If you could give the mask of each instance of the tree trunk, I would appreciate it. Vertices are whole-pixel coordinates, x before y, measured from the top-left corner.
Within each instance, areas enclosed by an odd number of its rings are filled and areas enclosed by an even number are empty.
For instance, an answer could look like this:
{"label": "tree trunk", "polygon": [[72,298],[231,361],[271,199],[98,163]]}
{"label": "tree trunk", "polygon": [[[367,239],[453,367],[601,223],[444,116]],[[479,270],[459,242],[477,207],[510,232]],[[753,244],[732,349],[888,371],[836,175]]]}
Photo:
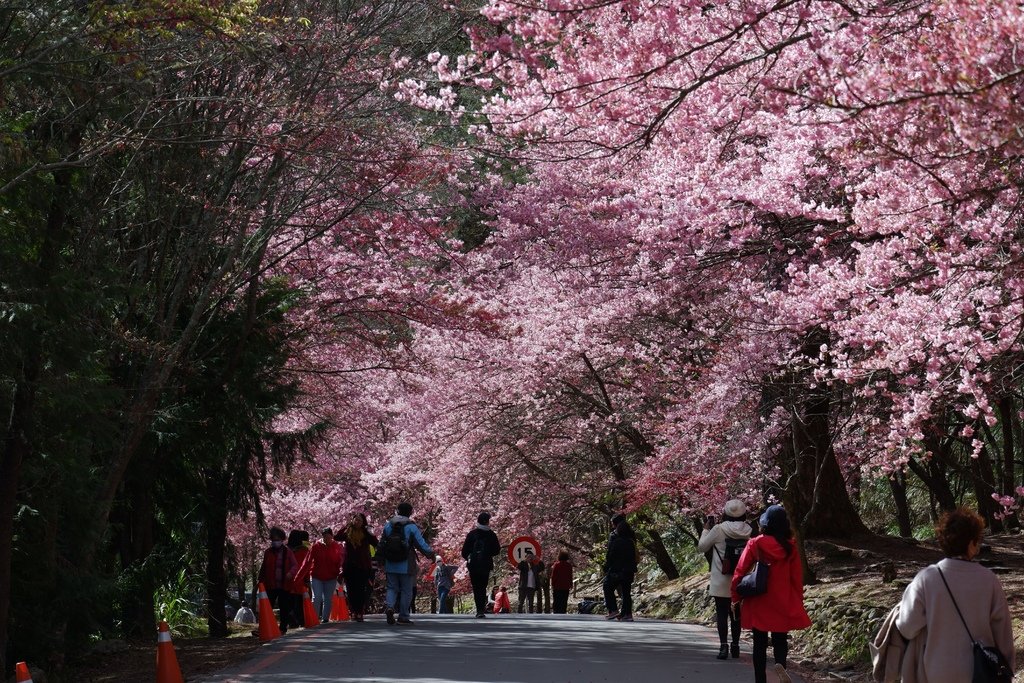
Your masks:
{"label": "tree trunk", "polygon": [[[952,511],[957,507],[956,498],[949,483],[946,464],[948,460],[947,449],[936,435],[925,435],[924,445],[931,455],[924,465],[912,457],[908,462],[908,466],[929,489],[940,512]],[[933,517],[937,516],[933,512]]]}
{"label": "tree trunk", "polygon": [[815,573],[810,565],[803,534],[796,532],[795,535],[796,547],[800,557],[802,570],[802,580],[804,585],[810,585],[817,584],[818,581]]}
{"label": "tree trunk", "polygon": [[642,544],[654,557],[660,569],[670,581],[679,578],[679,571],[667,549],[662,538],[658,532],[652,528],[644,532],[648,536],[649,541]]}
{"label": "tree trunk", "polygon": [[[136,563],[144,561],[152,551],[155,545],[154,531],[155,519],[152,491],[152,480],[148,473],[130,477],[126,483],[124,507],[119,511],[123,528],[116,541],[123,571]],[[155,586],[149,571],[138,572],[138,582],[125,597],[122,609],[122,622],[125,633],[134,636],[149,636],[156,630],[154,596]]]}
{"label": "tree trunk", "polygon": [[791,425],[791,437],[781,451],[783,460],[780,464],[786,481],[783,498],[794,526],[805,538],[845,538],[869,534],[850,498],[846,483],[835,457],[829,416],[830,398],[826,390],[802,387],[807,393],[794,409]]}
{"label": "tree trunk", "polygon": [[893,497],[896,510],[896,516],[899,527],[899,532],[902,537],[907,538],[912,537],[913,533],[912,524],[907,496],[906,476],[904,472],[901,471],[893,473],[888,479],[889,484]]}
{"label": "tree trunk", "polygon": [[[1015,489],[1015,429],[1014,400],[1012,396],[1005,396],[1000,399],[998,406],[1002,428],[1003,443],[1000,491],[1002,495],[1014,495]],[[1020,526],[1017,514],[1012,514],[1004,520],[1006,528],[1015,528]]]}
{"label": "tree trunk", "polygon": [[997,533],[1003,531],[1003,522],[995,516],[1001,509],[999,505],[992,497],[995,487],[995,479],[992,466],[987,447],[982,447],[977,458],[970,458],[971,477],[978,505],[978,512],[986,521],[990,529]]}
{"label": "tree trunk", "polygon": [[[24,350],[27,352],[20,378],[16,378],[12,405],[0,452],[0,677],[7,669],[6,655],[9,635],[14,524],[18,488],[22,465],[32,451],[34,417],[39,377],[42,368],[43,342],[37,332],[35,343],[27,343]],[[59,234],[64,231],[66,224],[66,188],[70,186],[71,178],[69,171],[60,171],[53,174],[54,190],[45,225],[36,275],[33,282],[42,313],[46,315],[45,296],[57,266]]]}
{"label": "tree trunk", "polygon": [[225,550],[227,538],[227,520],[228,516],[227,493],[227,478],[221,469],[206,472],[207,504],[206,526],[207,530],[206,565],[206,589],[205,608],[210,638],[227,638],[228,630],[225,608],[227,600],[227,576],[225,572]]}
{"label": "tree trunk", "polygon": [[6,431],[0,463],[0,677],[7,671],[6,655],[10,617],[14,523],[21,467],[29,453],[32,416],[39,368],[38,353],[33,353],[26,368],[27,376],[16,383],[13,404]]}
{"label": "tree trunk", "polygon": [[[781,407],[785,409],[790,417],[787,435],[779,445],[775,456],[782,476],[777,485],[795,531],[807,538],[824,537],[842,538],[870,534],[851,499],[847,485],[835,456],[831,418],[833,392],[830,388],[814,383],[808,371],[790,371],[780,377],[766,378],[762,388],[762,412],[767,415]],[[828,342],[828,335],[821,329],[811,329],[802,343],[801,352],[808,361],[819,358],[821,347]]]}

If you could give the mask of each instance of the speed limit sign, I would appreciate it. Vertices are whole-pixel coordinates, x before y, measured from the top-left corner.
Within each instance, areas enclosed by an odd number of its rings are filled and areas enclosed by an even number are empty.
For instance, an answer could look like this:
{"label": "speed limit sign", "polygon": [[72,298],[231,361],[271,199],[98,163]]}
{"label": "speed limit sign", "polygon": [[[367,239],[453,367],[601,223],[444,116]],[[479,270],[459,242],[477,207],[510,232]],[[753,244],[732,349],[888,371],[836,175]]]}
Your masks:
{"label": "speed limit sign", "polygon": [[527,555],[526,550],[530,549],[537,558],[541,558],[541,545],[535,538],[527,536],[521,536],[514,539],[508,547],[508,558],[511,564],[515,566],[520,562],[526,559]]}

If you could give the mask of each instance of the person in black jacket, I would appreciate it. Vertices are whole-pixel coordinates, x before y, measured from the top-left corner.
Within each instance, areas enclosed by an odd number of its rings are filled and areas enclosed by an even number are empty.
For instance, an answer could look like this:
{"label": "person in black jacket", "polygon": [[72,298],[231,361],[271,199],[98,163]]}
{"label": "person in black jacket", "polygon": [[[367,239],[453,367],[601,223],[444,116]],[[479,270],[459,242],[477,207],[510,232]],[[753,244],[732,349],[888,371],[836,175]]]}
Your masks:
{"label": "person in black jacket", "polygon": [[494,567],[494,562],[493,558],[501,552],[501,546],[495,532],[489,528],[490,514],[483,511],[478,517],[476,526],[468,533],[461,551],[461,556],[467,561],[471,583],[473,588],[477,619],[485,617],[487,603],[487,589],[490,575]]}
{"label": "person in black jacket", "polygon": [[[633,621],[631,588],[637,567],[635,535],[623,514],[617,514],[612,520],[613,530],[609,537],[604,567],[605,575],[603,586],[605,601],[608,612],[607,619],[618,619],[622,621]],[[620,592],[622,600],[622,610],[617,609],[616,590]]]}

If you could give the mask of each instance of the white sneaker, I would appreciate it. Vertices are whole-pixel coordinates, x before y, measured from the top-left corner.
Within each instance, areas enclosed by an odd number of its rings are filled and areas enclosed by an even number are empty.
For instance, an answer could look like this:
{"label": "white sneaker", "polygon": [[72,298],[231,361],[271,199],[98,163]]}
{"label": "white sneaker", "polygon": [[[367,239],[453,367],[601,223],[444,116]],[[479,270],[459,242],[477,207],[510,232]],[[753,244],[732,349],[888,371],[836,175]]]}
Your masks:
{"label": "white sneaker", "polygon": [[792,679],[782,664],[776,662],[775,667],[775,671],[779,678],[779,683],[792,683]]}

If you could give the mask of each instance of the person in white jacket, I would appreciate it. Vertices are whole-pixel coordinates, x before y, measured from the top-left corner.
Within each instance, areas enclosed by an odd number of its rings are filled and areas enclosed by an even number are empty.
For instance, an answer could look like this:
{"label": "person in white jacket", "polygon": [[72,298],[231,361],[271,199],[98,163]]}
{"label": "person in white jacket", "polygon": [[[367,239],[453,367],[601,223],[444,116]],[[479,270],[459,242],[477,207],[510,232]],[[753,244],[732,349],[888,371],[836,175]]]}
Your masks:
{"label": "person in white jacket", "polygon": [[1011,617],[1003,589],[997,576],[990,570],[973,561],[979,552],[985,521],[971,509],[961,508],[944,514],[936,528],[936,537],[946,558],[921,570],[904,592],[895,625],[907,641],[923,636],[925,640],[921,660],[918,664],[919,683],[961,683],[971,680],[973,675],[973,640],[999,650],[1012,670],[1014,666],[1014,649]]}
{"label": "person in white jacket", "polygon": [[[746,505],[742,500],[732,499],[725,504],[721,523],[715,524],[712,516],[706,517],[705,526],[698,543],[698,549],[703,553],[710,553],[710,573],[709,592],[715,602],[717,627],[720,639],[720,650],[716,658],[726,660],[731,652],[733,658],[738,658],[740,633],[739,610],[731,610],[731,584],[732,574],[742,550],[752,533],[750,525],[745,521]],[[730,626],[732,634],[731,648],[727,639]]]}

